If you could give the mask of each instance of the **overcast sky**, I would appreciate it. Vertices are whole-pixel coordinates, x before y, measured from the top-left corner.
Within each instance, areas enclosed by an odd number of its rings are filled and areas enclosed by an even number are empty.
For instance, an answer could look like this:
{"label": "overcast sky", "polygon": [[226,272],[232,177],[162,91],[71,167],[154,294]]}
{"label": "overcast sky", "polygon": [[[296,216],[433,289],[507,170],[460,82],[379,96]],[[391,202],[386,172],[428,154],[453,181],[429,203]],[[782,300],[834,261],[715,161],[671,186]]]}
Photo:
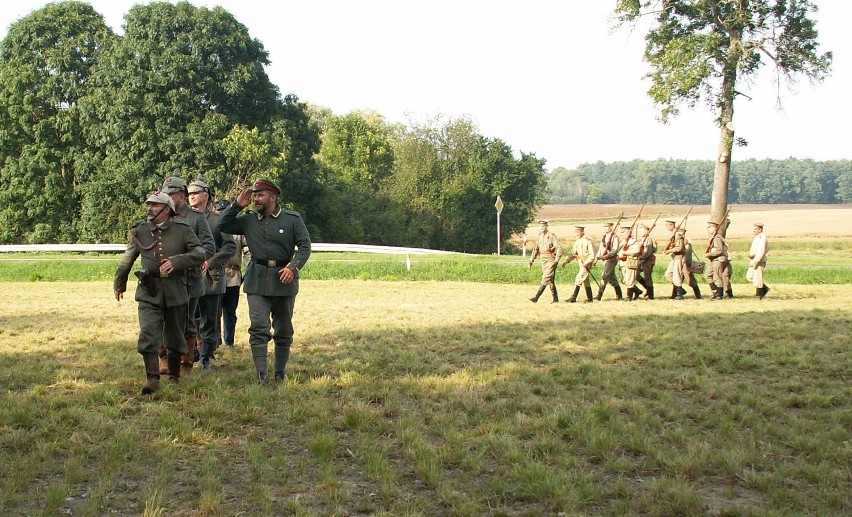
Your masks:
{"label": "overcast sky", "polygon": [[[503,140],[517,152],[532,153],[547,160],[547,168],[573,168],[582,163],[646,159],[714,159],[720,134],[706,105],[686,109],[668,125],[659,124],[642,75],[648,70],[642,60],[643,34],[621,29],[613,33],[611,12],[616,0],[358,0],[265,1],[261,0],[192,1],[193,5],[220,6],[230,11],[269,52],[271,65],[266,71],[283,94],[294,93],[303,101],[325,106],[340,115],[353,110],[376,110],[389,121],[425,120],[437,116],[470,118],[484,136]],[[752,98],[739,97],[735,109],[736,136],[748,139],[749,147],[733,149],[733,160],[794,157],[820,160],[852,158],[846,123],[852,120],[852,64],[848,22],[852,17],[852,3],[848,0],[822,0],[817,18],[822,51],[834,51],[833,75],[817,86],[802,79],[791,92],[785,85],[778,89],[769,73],[737,88]],[[34,0],[4,1],[0,16],[0,33],[4,38],[10,24],[49,2]],[[90,2],[113,29],[121,34],[124,15],[136,1],[96,0]]]}

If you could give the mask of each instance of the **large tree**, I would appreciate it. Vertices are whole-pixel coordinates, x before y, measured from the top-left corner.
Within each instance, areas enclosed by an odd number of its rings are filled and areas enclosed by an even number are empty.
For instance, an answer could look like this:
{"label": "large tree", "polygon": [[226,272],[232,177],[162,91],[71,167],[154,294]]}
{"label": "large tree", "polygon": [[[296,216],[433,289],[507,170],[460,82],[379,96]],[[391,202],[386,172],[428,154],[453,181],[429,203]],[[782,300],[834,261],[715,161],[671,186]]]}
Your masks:
{"label": "large tree", "polygon": [[102,18],[89,4],[69,1],[49,4],[13,24],[0,46],[0,242],[71,242],[75,239],[78,210],[76,158],[83,151],[78,102],[87,92],[92,68],[97,62],[104,46],[115,38]]}
{"label": "large tree", "polygon": [[[732,148],[735,142],[734,129],[734,108],[738,85],[746,78],[753,76],[766,64],[774,68],[778,80],[792,80],[802,75],[814,81],[823,79],[829,72],[833,54],[818,52],[816,23],[809,17],[818,9],[813,2],[806,0],[617,0],[616,12],[621,23],[631,23],[650,16],[656,21],[647,32],[644,58],[651,66],[649,95],[661,109],[661,120],[666,123],[682,104],[692,107],[702,98],[709,103],[721,130],[718,155],[715,162],[711,215],[716,220],[720,220],[727,209]],[[738,143],[745,144],[745,139],[737,139]]]}
{"label": "large tree", "polygon": [[87,140],[92,151],[80,159],[83,176],[82,225],[86,237],[123,241],[128,224],[137,216],[128,207],[140,206],[146,192],[159,186],[163,178],[178,168],[187,178],[219,168],[225,162],[221,142],[236,125],[267,129],[283,109],[278,90],[269,80],[264,69],[269,63],[267,53],[260,42],[250,37],[247,28],[222,8],[197,7],[185,2],[176,3],[155,2],[134,6],[125,17],[125,33],[118,43],[105,51],[91,78],[90,94],[81,101]]}

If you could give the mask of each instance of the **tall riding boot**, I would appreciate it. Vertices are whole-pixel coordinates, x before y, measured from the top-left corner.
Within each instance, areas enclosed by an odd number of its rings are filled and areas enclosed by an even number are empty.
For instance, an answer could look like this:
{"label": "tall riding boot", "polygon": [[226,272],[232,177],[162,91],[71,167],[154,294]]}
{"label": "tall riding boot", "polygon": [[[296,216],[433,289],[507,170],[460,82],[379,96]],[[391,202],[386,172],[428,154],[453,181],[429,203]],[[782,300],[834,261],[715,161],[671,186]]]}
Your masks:
{"label": "tall riding boot", "polygon": [[158,354],[153,352],[147,352],[142,354],[144,364],[146,373],[146,382],[141,389],[141,393],[144,395],[153,394],[159,390],[159,381],[160,377],[159,366],[159,361]]}
{"label": "tall riding boot", "polygon": [[268,349],[268,345],[264,344],[262,345],[251,345],[252,357],[256,370],[258,381],[265,384],[268,380],[268,357],[267,353]]}
{"label": "tall riding boot", "polygon": [[540,285],[537,292],[534,296],[534,297],[530,298],[530,301],[536,303],[541,295],[544,291],[546,287],[547,286],[543,284],[541,285]]}
{"label": "tall riding boot", "polygon": [[551,283],[553,284],[550,284],[550,289],[552,296],[552,303],[556,303],[559,301],[558,296],[557,287],[556,289],[555,283]]}
{"label": "tall riding boot", "polygon": [[722,300],[724,297],[724,291],[722,287],[717,286],[714,292],[714,294],[711,300]]}
{"label": "tall riding boot", "polygon": [[587,297],[586,303],[590,303],[593,302],[593,298],[592,289],[590,285],[586,285],[585,288],[586,297]]}
{"label": "tall riding boot", "polygon": [[670,298],[671,299],[675,299],[678,293],[678,289],[677,286],[673,285],[672,286],[672,292]]}
{"label": "tall riding boot", "polygon": [[182,375],[186,376],[190,374],[193,366],[198,338],[196,337],[189,337],[185,339],[188,351],[181,358],[181,363]]}
{"label": "tall riding boot", "polygon": [[639,295],[640,297],[644,292],[634,285],[633,289],[634,289],[635,298],[633,299],[638,299]]}
{"label": "tall riding boot", "polygon": [[761,293],[759,298],[762,299],[765,297],[769,290],[769,288],[768,286],[764,284],[764,285],[761,289]]}
{"label": "tall riding boot", "polygon": [[566,300],[566,302],[571,303],[575,303],[580,290],[580,286],[575,286],[574,292],[570,298]]}
{"label": "tall riding boot", "polygon": [[696,284],[692,284],[691,286],[694,293],[695,298],[698,299],[702,299],[702,297],[699,286]]}
{"label": "tall riding boot", "polygon": [[614,287],[616,294],[616,300],[619,300],[617,301],[623,300],[623,296],[621,288],[619,284],[616,284]]}
{"label": "tall riding boot", "polygon": [[729,286],[725,292],[725,296],[730,299],[733,299],[734,297],[732,290],[732,289],[729,284]]}
{"label": "tall riding boot", "polygon": [[633,289],[632,287],[627,289],[626,294],[626,301],[631,302],[633,301],[634,297],[634,287]]}
{"label": "tall riding boot", "polygon": [[290,352],[290,345],[284,345],[274,344],[274,380],[278,381],[282,381],[286,379],[285,372],[286,365],[288,361]]}
{"label": "tall riding boot", "polygon": [[683,300],[683,293],[685,292],[682,287],[683,286],[675,286],[674,291],[675,293],[674,300]]}
{"label": "tall riding boot", "polygon": [[162,376],[169,373],[167,357],[168,353],[166,348],[161,345],[158,350],[159,362],[159,371]]}
{"label": "tall riding boot", "polygon": [[607,285],[606,283],[602,283],[597,294],[596,299],[597,301],[601,301],[602,299],[603,294]]}
{"label": "tall riding boot", "polygon": [[182,355],[178,352],[169,352],[167,356],[168,372],[167,370],[169,381],[173,384],[178,384],[180,379],[181,371],[181,363]]}

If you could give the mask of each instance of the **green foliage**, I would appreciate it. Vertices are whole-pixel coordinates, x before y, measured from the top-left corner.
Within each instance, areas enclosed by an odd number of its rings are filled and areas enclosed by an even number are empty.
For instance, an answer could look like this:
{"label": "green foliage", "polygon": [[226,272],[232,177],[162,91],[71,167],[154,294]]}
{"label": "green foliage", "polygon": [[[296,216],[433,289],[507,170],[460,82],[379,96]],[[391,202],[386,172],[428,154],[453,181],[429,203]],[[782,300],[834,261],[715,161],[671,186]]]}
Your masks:
{"label": "green foliage", "polygon": [[[565,193],[565,177],[576,178],[575,190],[587,192],[586,203],[606,203],[611,204],[630,203],[681,204],[709,204],[713,178],[713,163],[709,161],[669,160],[651,161],[636,160],[628,162],[582,164],[575,170],[555,169],[547,181],[550,194],[548,204],[569,203],[570,196],[558,196]],[[852,160],[821,161],[790,159],[783,160],[748,160],[731,163],[731,190],[729,201],[733,203],[750,204],[823,204],[848,203],[852,198],[852,181],[843,178],[852,178]]]}
{"label": "green foliage", "polygon": [[74,189],[79,179],[75,161],[84,148],[81,131],[78,101],[89,92],[89,80],[103,50],[114,38],[101,16],[87,4],[76,2],[60,2],[50,4],[13,24],[0,46],[0,171],[0,242],[73,242],[77,233],[75,222],[79,209],[78,193]]}

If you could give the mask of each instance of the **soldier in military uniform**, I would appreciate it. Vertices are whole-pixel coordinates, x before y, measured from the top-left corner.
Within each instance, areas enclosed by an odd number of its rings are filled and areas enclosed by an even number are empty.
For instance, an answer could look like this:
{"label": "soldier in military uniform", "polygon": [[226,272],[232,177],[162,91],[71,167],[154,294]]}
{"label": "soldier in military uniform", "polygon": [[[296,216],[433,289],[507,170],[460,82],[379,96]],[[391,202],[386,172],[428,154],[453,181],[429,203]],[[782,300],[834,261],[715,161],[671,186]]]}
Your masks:
{"label": "soldier in military uniform", "polygon": [[[197,235],[205,251],[205,259],[212,257],[216,252],[215,241],[211,230],[203,214],[192,209],[188,203],[188,192],[186,182],[178,176],[172,176],[165,179],[161,189],[171,197],[175,205],[175,220],[186,222]],[[187,351],[181,361],[184,376],[188,375],[192,369],[198,343],[198,327],[195,317],[199,298],[205,294],[205,285],[201,273],[201,268],[193,268],[186,272],[188,281],[189,293],[189,302],[188,321],[185,327]],[[161,372],[167,367],[165,363],[166,349],[160,348],[160,364]]]}
{"label": "soldier in military uniform", "polygon": [[596,255],[592,241],[585,234],[585,226],[575,226],[577,238],[573,246],[571,254],[561,267],[566,267],[570,262],[576,259],[579,267],[578,272],[575,278],[574,291],[571,297],[565,302],[575,303],[579,294],[580,288],[584,287],[585,293],[587,298],[586,303],[591,303],[593,300],[592,291],[589,280],[591,267],[594,262]]}
{"label": "soldier in military uniform", "polygon": [[151,394],[159,390],[160,369],[157,355],[160,344],[164,343],[167,350],[167,372],[174,383],[180,378],[180,357],[186,350],[184,330],[187,321],[188,299],[185,271],[201,265],[205,258],[204,251],[198,238],[187,223],[173,219],[174,202],[167,194],[158,192],[147,197],[147,220],[134,225],[130,231],[131,237],[115,274],[113,287],[115,298],[120,301],[126,289],[128,276],[135,261],[141,255],[142,269],[135,271],[139,281],[134,298],[138,303],[139,332],[137,350],[143,357],[147,379],[141,394]]}
{"label": "soldier in military uniform", "polygon": [[712,300],[720,300],[724,298],[726,294],[730,289],[730,273],[728,267],[728,249],[727,242],[718,231],[718,223],[710,221],[707,226],[707,232],[710,239],[705,255],[710,262],[706,278],[710,286],[714,293]]}
{"label": "soldier in military uniform", "polygon": [[[222,317],[222,340],[226,346],[233,347],[235,340],[235,330],[237,319],[237,310],[240,299],[240,290],[243,280],[242,267],[250,261],[251,257],[247,247],[244,235],[233,235],[237,251],[229,260],[225,267],[226,289],[222,297],[221,309]],[[221,201],[216,204],[220,213],[229,206],[231,202]]]}
{"label": "soldier in military uniform", "polygon": [[764,272],[766,264],[766,257],[768,249],[768,245],[764,231],[764,224],[759,222],[753,224],[753,232],[754,236],[749,253],[749,265],[746,276],[747,280],[751,281],[756,289],[755,296],[759,299],[763,299],[768,292],[770,288],[764,284]]}
{"label": "soldier in military uniform", "polygon": [[694,249],[692,243],[689,238],[686,237],[686,229],[682,228],[677,230],[683,234],[685,251],[684,258],[685,271],[682,277],[688,279],[688,284],[692,289],[696,299],[702,299],[700,288],[695,276],[694,263],[693,259],[694,253]]}
{"label": "soldier in military uniform", "polygon": [[617,300],[623,300],[622,291],[615,273],[618,260],[617,256],[620,243],[615,231],[613,223],[609,222],[604,223],[604,231],[598,251],[598,260],[603,262],[603,266],[599,290],[595,299],[601,301],[605,289],[608,285],[612,285],[615,291]]}
{"label": "soldier in military uniform", "polygon": [[[216,252],[203,263],[201,268],[202,276],[205,286],[204,295],[199,298],[197,307],[198,311],[201,342],[201,350],[200,357],[202,370],[211,370],[211,360],[214,356],[219,337],[218,323],[221,306],[221,298],[225,291],[225,266],[237,250],[237,246],[232,235],[213,230],[213,235]],[[188,187],[189,203],[193,210],[203,214],[208,225],[212,230],[217,227],[220,216],[211,209],[213,192],[200,176],[196,180],[190,183]]]}
{"label": "soldier in military uniform", "polygon": [[543,220],[539,221],[540,229],[535,248],[533,249],[529,263],[530,269],[538,256],[541,256],[542,264],[542,280],[537,292],[530,300],[535,303],[547,287],[549,287],[552,295],[552,303],[558,302],[558,294],[554,279],[557,265],[562,256],[563,252],[560,242],[556,235],[548,231],[548,221]]}
{"label": "soldier in military uniform", "polygon": [[683,274],[685,267],[684,259],[686,251],[684,237],[683,233],[678,230],[674,221],[669,220],[665,221],[667,229],[671,234],[669,242],[663,253],[671,256],[671,261],[667,269],[665,276],[673,285],[671,298],[677,300],[683,300],[683,295],[687,293],[682,287],[684,275]]}
{"label": "soldier in military uniform", "polygon": [[640,242],[631,236],[631,226],[623,226],[621,229],[621,240],[623,243],[618,252],[618,257],[621,262],[622,272],[622,280],[626,288],[627,301],[632,301],[639,298],[641,291],[635,286],[639,268]]}
{"label": "soldier in military uniform", "polygon": [[639,262],[637,281],[646,288],[645,298],[653,300],[654,296],[653,270],[656,260],[655,254],[657,249],[657,244],[654,238],[650,234],[650,227],[644,224],[639,224],[640,235],[639,242],[640,246],[638,258]]}
{"label": "soldier in military uniform", "polygon": [[[299,272],[309,259],[311,252],[311,242],[306,226],[298,212],[283,209],[278,206],[281,190],[269,179],[258,179],[253,186],[242,191],[232,205],[222,213],[218,227],[220,231],[245,236],[252,257],[245,274],[244,291],[247,295],[250,321],[249,340],[259,382],[266,383],[268,378],[268,344],[271,338],[274,342],[274,380],[283,380],[293,338],[292,318],[296,296],[299,289]],[[253,199],[255,211],[238,215]]]}

